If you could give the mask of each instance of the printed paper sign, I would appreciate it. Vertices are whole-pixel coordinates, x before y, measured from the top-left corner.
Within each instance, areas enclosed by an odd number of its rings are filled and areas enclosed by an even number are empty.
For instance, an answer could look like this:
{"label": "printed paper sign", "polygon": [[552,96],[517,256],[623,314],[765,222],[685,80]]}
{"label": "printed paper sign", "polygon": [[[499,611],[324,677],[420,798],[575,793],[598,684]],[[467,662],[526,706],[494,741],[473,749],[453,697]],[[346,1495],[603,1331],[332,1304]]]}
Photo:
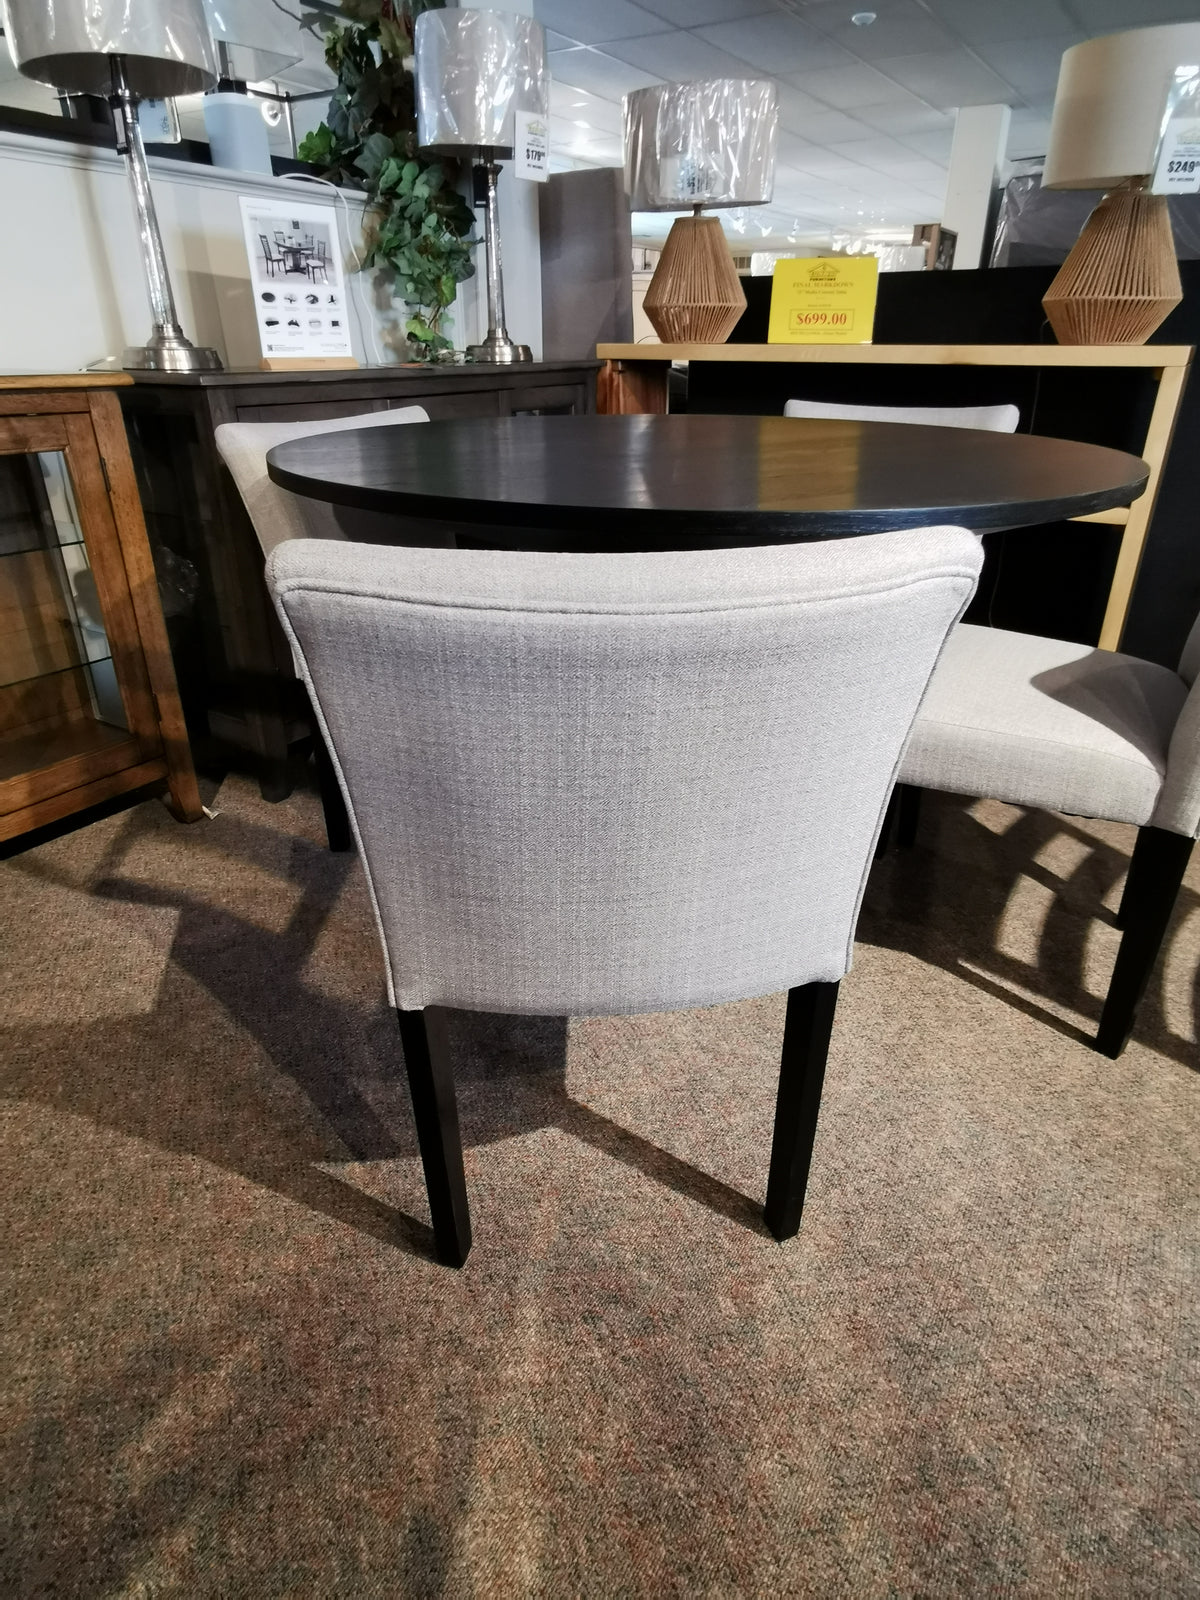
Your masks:
{"label": "printed paper sign", "polygon": [[514,115],[514,144],[512,172],[517,177],[545,183],[549,176],[549,129],[547,121],[536,113],[517,111]]}
{"label": "printed paper sign", "polygon": [[842,344],[870,342],[872,338],[879,262],[872,256],[858,257],[783,259],[775,262],[767,342],[783,344]]}
{"label": "printed paper sign", "polygon": [[240,197],[240,204],[259,336],[264,357],[323,360],[333,357],[353,357],[341,256],[333,208]]}
{"label": "printed paper sign", "polygon": [[181,133],[174,100],[146,99],[137,102],[136,113],[137,120],[144,141],[148,143],[181,143]]}
{"label": "printed paper sign", "polygon": [[1175,71],[1162,125],[1150,192],[1161,195],[1200,193],[1200,66],[1179,66]]}

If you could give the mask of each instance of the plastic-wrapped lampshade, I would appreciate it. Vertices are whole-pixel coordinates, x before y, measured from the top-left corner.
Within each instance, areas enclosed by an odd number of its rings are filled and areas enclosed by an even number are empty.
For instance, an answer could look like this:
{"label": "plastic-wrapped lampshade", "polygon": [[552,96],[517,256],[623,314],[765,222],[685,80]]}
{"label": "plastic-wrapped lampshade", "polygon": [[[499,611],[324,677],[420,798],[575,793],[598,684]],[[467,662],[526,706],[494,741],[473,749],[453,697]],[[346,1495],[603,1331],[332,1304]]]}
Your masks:
{"label": "plastic-wrapped lampshade", "polygon": [[766,203],[773,195],[778,116],[776,87],[771,81],[716,79],[651,86],[624,96],[624,139],[626,186],[634,211],[679,210],[694,206],[721,207]]}
{"label": "plastic-wrapped lampshade", "polygon": [[514,142],[514,112],[520,110],[549,118],[549,84],[543,26],[524,15],[470,9],[425,11],[418,17],[414,31],[418,138],[421,148],[449,153],[472,147],[507,157]]}
{"label": "plastic-wrapped lampshade", "polygon": [[1054,105],[1051,131],[1042,184],[1051,189],[1109,189],[1127,178],[1151,173],[1172,76],[1177,65],[1200,63],[1200,21],[1130,30],[1084,41],[1063,53]]}
{"label": "plastic-wrapped lampshade", "polygon": [[271,79],[302,58],[303,50],[300,35],[300,11],[302,0],[203,0],[214,42],[225,47],[230,76],[243,81],[256,82]]}
{"label": "plastic-wrapped lampshade", "polygon": [[68,92],[107,95],[111,87],[110,56],[124,56],[129,87],[138,98],[163,98],[199,92],[211,86],[217,75],[215,52],[201,0],[0,0],[0,11],[13,60],[23,75]]}

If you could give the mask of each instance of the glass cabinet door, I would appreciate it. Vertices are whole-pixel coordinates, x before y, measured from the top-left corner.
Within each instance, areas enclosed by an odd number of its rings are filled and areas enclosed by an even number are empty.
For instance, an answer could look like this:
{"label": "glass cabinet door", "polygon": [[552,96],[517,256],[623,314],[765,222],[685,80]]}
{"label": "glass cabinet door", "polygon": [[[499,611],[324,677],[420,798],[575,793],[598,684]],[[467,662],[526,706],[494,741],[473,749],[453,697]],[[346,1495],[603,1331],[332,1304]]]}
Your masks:
{"label": "glass cabinet door", "polygon": [[59,769],[59,787],[78,779],[84,765],[89,776],[134,764],[146,754],[143,675],[139,659],[122,659],[110,635],[114,613],[118,622],[129,597],[122,572],[98,571],[88,544],[87,523],[96,510],[82,505],[73,466],[70,431],[61,417],[43,417],[0,422],[0,785],[16,781],[32,798],[55,790],[56,780],[46,769]]}

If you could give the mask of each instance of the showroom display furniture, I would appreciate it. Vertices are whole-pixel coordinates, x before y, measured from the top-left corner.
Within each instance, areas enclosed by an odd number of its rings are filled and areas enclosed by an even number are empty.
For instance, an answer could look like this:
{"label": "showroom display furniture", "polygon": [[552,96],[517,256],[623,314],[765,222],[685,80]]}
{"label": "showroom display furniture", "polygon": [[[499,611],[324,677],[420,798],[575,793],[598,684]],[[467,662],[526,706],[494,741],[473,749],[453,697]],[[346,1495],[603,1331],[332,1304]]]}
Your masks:
{"label": "showroom display furniture", "polygon": [[906,423],[916,425],[951,427],[1010,433],[1015,432],[1020,420],[1019,409],[1013,405],[981,406],[877,406],[795,399],[785,403],[784,416],[795,418],[818,418]]}
{"label": "showroom display furniture", "polygon": [[335,371],[265,373],[259,370],[188,375],[136,374],[134,386],[120,391],[148,527],[157,554],[187,562],[196,572],[197,588],[187,611],[172,619],[172,642],[193,745],[200,763],[254,772],[267,799],[280,800],[291,791],[290,747],[312,736],[305,707],[293,699],[293,668],[262,581],[262,554],[243,504],[214,444],[215,427],[226,422],[284,422],[331,419],[418,403],[434,418],[512,415],[552,411],[590,412],[594,407],[595,360],[531,363],[511,367],[459,365],[370,367]]}
{"label": "showroom display furniture", "polygon": [[[598,410],[610,413],[664,412],[667,408],[667,378],[672,363],[687,362],[693,372],[702,365],[705,376],[724,373],[726,363],[766,369],[781,363],[786,367],[925,367],[1011,369],[1017,374],[1033,372],[1035,380],[1075,368],[1085,375],[1102,370],[1123,370],[1152,377],[1156,387],[1144,434],[1126,446],[1141,455],[1151,470],[1146,492],[1128,509],[1114,508],[1090,518],[1122,529],[1097,641],[1104,648],[1117,649],[1126,619],[1190,365],[1193,348],[1185,345],[1130,346],[962,345],[894,343],[839,346],[739,344],[716,347],[697,345],[598,345],[596,354],[606,362],[598,384]],[[747,409],[740,396],[732,406],[722,398],[719,409]]]}
{"label": "showroom display furniture", "polygon": [[196,821],[202,814],[151,557],[116,392],[131,381],[124,375],[75,374],[61,377],[0,377],[0,840],[8,840],[130,791],[158,788],[179,820]]}
{"label": "showroom display furniture", "polygon": [[920,710],[900,771],[900,782],[913,789],[931,788],[1138,826],[1139,830],[1119,916],[1124,932],[1098,1030],[1096,1048],[1116,1058],[1126,1045],[1164,936],[1200,825],[1200,621],[1196,620],[1177,672],[1141,659],[1055,640],[963,624],[954,631]]}
{"label": "showroom display furniture", "polygon": [[[293,495],[271,482],[266,470],[267,451],[277,444],[314,434],[429,421],[427,413],[417,405],[377,413],[326,421],[289,423],[229,423],[218,426],[214,439],[246,507],[265,559],[278,544],[292,538],[346,538],[346,534],[329,504]],[[329,846],[334,852],[353,848],[344,805],[323,739],[314,729],[313,746]]]}
{"label": "showroom display furniture", "polygon": [[795,1234],[800,1222],[838,983],[849,967],[859,904],[900,752],[946,636],[968,601],[983,561],[979,541],[963,529],[941,527],[795,546],[618,557],[371,547],[325,540],[286,540],[269,557],[268,578],[345,791],[383,940],[390,999],[399,1016],[437,1247],[443,1261],[461,1266],[472,1240],[443,1007],[558,1016],[684,1009],[790,990],[764,1219],[777,1239]]}

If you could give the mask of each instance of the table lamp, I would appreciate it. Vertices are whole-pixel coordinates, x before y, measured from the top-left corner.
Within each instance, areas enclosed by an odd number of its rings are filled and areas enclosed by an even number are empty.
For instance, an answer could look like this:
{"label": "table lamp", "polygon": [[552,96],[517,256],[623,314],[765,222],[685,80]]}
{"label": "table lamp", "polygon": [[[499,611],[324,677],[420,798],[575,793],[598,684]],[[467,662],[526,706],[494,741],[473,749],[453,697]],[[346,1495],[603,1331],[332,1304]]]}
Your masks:
{"label": "table lamp", "polygon": [[247,83],[272,79],[302,58],[299,10],[288,10],[280,0],[203,0],[216,49],[219,77],[217,87],[204,96],[204,117],[214,166],[272,174],[269,140],[261,103],[247,94]]}
{"label": "table lamp", "polygon": [[702,208],[745,206],[769,202],[773,192],[778,117],[776,85],[765,81],[718,79],[653,86],[626,95],[624,102],[624,137],[626,185],[633,211],[676,211],[691,206],[693,215],[675,219],[645,297],[644,309],[654,329],[665,342],[723,343],[746,308],[746,299],[719,219],[702,215]]}
{"label": "table lamp", "polygon": [[421,149],[435,155],[458,156],[470,150],[473,166],[482,172],[486,185],[485,212],[488,330],[484,343],[468,347],[467,354],[477,362],[506,363],[531,360],[529,346],[513,344],[506,330],[497,195],[500,160],[512,158],[517,113],[529,113],[549,123],[549,87],[543,26],[524,15],[471,9],[424,11],[417,19],[414,32],[418,141]]}
{"label": "table lamp", "polygon": [[1182,291],[1166,198],[1148,191],[1171,82],[1177,65],[1200,62],[1200,23],[1183,23],[1131,30],[1085,41],[1064,52],[1055,99],[1050,138],[1042,183],[1048,189],[1107,189],[1042,301],[1048,318],[1060,344],[1143,344],[1181,299]]}
{"label": "table lamp", "polygon": [[13,60],[22,74],[63,91],[106,96],[113,108],[119,146],[130,181],[154,326],[148,345],[125,350],[123,367],[173,371],[212,370],[223,365],[216,350],[194,347],[179,326],[149,182],[149,175],[135,107],[139,99],[161,99],[203,91],[217,79],[214,52],[201,0],[0,0],[0,11]]}

